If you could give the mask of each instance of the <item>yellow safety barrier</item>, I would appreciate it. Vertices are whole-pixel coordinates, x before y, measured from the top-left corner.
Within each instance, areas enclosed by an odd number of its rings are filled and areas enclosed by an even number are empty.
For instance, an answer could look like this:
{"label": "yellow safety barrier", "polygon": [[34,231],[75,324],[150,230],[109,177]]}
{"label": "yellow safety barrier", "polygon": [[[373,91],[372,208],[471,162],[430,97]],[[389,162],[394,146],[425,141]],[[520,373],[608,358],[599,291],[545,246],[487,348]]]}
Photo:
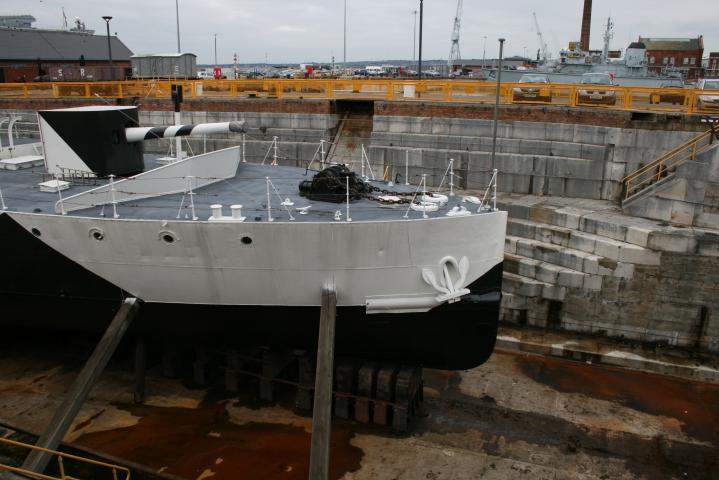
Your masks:
{"label": "yellow safety barrier", "polygon": [[[456,80],[348,79],[268,79],[264,80],[156,80],[104,82],[0,83],[0,98],[112,98],[135,97],[169,98],[172,84],[181,84],[186,98],[233,98],[240,97],[314,99],[343,99],[405,101],[420,101],[489,104],[494,102],[496,84],[491,82]],[[534,84],[504,83],[500,89],[501,104],[530,104],[604,108],[608,109],[681,113],[686,114],[719,114],[719,90],[707,91],[643,87],[598,86],[574,84]]]}
{"label": "yellow safety barrier", "polygon": [[57,458],[58,466],[59,476],[53,476],[29,471],[20,467],[13,467],[8,465],[0,464],[0,471],[6,470],[30,478],[45,480],[79,480],[78,478],[71,476],[66,473],[67,467],[66,461],[69,460],[84,464],[102,468],[111,473],[113,480],[130,480],[131,476],[130,470],[124,467],[77,456],[65,453],[47,449],[24,443],[0,437],[0,443],[22,448],[28,450],[34,450],[52,454]]}
{"label": "yellow safety barrier", "polygon": [[703,133],[668,152],[624,178],[623,181],[625,191],[624,196],[625,200],[639,193],[660,180],[673,174],[678,166],[688,161],[696,160],[696,156],[709,148],[716,142],[719,131],[716,127],[712,126],[712,129]]}

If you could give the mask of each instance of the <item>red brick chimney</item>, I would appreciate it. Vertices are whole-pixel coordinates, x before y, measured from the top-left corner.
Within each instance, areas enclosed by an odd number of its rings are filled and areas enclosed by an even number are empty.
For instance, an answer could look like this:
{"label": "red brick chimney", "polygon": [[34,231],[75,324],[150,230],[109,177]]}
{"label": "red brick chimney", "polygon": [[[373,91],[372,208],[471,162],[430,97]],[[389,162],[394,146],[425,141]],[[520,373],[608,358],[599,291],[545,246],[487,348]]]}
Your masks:
{"label": "red brick chimney", "polygon": [[580,48],[584,51],[588,51],[590,47],[591,15],[592,17],[592,0],[585,0],[581,33]]}

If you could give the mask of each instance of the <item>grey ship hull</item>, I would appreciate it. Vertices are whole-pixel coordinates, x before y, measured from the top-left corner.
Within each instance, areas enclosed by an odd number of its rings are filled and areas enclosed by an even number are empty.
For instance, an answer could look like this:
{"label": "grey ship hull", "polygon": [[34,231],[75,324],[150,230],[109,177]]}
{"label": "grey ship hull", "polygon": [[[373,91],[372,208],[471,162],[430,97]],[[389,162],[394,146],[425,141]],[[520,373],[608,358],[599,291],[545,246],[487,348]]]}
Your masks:
{"label": "grey ship hull", "polygon": [[[471,368],[485,362],[493,351],[500,312],[502,268],[500,263],[469,286],[470,293],[457,303],[445,304],[423,313],[386,314],[367,315],[362,307],[351,306],[338,308],[336,344],[338,354],[362,358],[420,364],[428,367],[454,370]],[[91,332],[102,332],[127,293],[68,259],[29,234],[6,214],[0,214],[0,230],[5,248],[13,254],[6,257],[0,278],[0,325],[33,330]],[[181,341],[232,346],[261,346],[313,350],[316,346],[319,311],[317,307],[237,305],[233,306],[145,303],[134,322],[130,333],[159,341]]]}

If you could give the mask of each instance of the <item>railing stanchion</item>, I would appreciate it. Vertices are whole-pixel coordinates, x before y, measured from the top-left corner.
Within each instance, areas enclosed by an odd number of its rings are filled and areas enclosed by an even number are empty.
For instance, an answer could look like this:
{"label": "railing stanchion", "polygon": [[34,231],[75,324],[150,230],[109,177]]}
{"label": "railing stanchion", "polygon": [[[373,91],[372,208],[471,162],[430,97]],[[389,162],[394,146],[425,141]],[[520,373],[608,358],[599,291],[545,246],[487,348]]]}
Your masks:
{"label": "railing stanchion", "polygon": [[495,168],[493,171],[494,182],[493,189],[493,211],[497,211],[497,193],[498,173],[498,169]]}
{"label": "railing stanchion", "polygon": [[266,181],[267,183],[266,187],[267,205],[267,221],[271,222],[274,221],[271,211],[272,207],[271,206],[270,185],[270,181],[269,177],[266,177]]}
{"label": "railing stanchion", "polygon": [[2,208],[2,210],[6,210],[8,209],[5,203],[4,198],[2,193],[2,189],[0,187],[0,208]]}
{"label": "railing stanchion", "polygon": [[408,174],[409,164],[409,150],[407,150],[406,153],[405,172],[405,185],[408,186],[409,184],[409,178]]}
{"label": "railing stanchion", "polygon": [[246,135],[244,132],[242,135],[242,162],[245,163],[246,163]]}
{"label": "railing stanchion", "polygon": [[349,176],[347,176],[346,179],[346,222],[352,222],[352,220],[350,214],[350,195],[349,180]]}

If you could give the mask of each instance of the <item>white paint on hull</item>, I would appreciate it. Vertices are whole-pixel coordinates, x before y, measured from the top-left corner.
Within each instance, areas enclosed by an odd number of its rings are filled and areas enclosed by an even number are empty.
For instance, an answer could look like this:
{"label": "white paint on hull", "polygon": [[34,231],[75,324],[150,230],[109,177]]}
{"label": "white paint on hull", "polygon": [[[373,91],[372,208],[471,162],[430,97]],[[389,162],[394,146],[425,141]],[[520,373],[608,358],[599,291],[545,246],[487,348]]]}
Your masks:
{"label": "white paint on hull", "polygon": [[[229,223],[92,218],[10,212],[11,217],[29,231],[37,228],[46,244],[96,274],[135,296],[149,302],[190,304],[318,306],[322,284],[332,282],[337,286],[339,306],[367,306],[371,299],[382,298],[382,311],[393,311],[391,299],[401,305],[404,299],[419,305],[415,311],[427,311],[441,302],[426,300],[437,296],[437,291],[422,279],[422,269],[432,269],[439,278],[442,274],[439,263],[448,256],[458,259],[466,256],[470,266],[462,288],[479,278],[503,260],[506,212],[494,212],[461,217],[443,217],[397,221],[312,223],[308,222],[257,222]],[[169,244],[162,238],[167,234],[176,240]],[[396,308],[397,313],[411,310]],[[100,232],[103,240],[95,238]]]}

